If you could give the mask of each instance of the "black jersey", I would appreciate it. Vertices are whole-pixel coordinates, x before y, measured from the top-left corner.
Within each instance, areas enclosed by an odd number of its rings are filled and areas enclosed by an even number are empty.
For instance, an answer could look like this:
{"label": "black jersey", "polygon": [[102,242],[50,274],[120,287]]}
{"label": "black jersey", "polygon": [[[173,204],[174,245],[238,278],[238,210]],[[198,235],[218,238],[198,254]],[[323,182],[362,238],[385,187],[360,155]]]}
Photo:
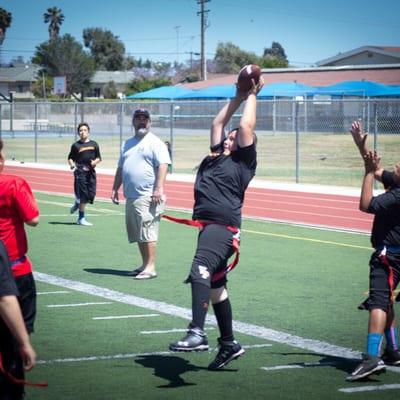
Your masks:
{"label": "black jersey", "polygon": [[372,228],[371,241],[373,247],[377,248],[385,245],[388,246],[400,246],[400,188],[394,181],[392,172],[385,171],[382,175],[382,182],[385,188],[389,188],[386,192],[373,198],[367,211],[375,215]]}
{"label": "black jersey", "polygon": [[257,163],[256,160],[256,150],[254,144],[241,148],[239,147],[228,156],[223,154],[223,143],[211,148],[212,152],[221,152],[216,156],[207,156],[200,165],[196,178],[194,190],[195,203],[193,213],[193,219],[206,220],[214,221],[226,225],[240,227],[241,223],[241,211],[244,199],[244,195],[250,181],[254,177]]}
{"label": "black jersey", "polygon": [[83,142],[80,140],[72,144],[70,152],[67,158],[73,160],[77,166],[84,166],[91,167],[91,161],[97,158],[101,159],[100,150],[96,141],[90,140],[87,142]]}

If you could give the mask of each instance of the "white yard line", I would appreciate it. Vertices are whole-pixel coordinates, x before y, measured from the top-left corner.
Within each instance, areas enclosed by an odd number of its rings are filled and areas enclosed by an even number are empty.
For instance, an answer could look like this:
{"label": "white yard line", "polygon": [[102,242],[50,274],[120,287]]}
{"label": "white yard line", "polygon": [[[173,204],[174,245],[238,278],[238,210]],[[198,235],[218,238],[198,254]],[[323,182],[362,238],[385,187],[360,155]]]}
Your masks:
{"label": "white yard line", "polygon": [[[34,272],[35,280],[100,297],[114,301],[132,305],[154,311],[182,318],[187,320],[191,320],[191,310],[163,302],[156,301],[85,283],[71,280],[39,272]],[[323,341],[305,338],[287,333],[252,324],[237,321],[233,321],[233,326],[235,331],[247,335],[287,345],[321,354],[349,359],[361,359],[361,352],[328,343]],[[217,326],[215,316],[207,316],[206,323],[210,325]],[[396,372],[400,372],[400,368],[392,367],[387,367],[387,369]]]}
{"label": "white yard line", "polygon": [[53,291],[41,292],[37,292],[37,295],[42,295],[59,294],[67,294],[72,292],[68,291],[58,290],[60,291]]}
{"label": "white yard line", "polygon": [[269,367],[261,367],[262,370],[269,371],[281,370],[290,369],[300,369],[310,367],[321,367],[338,365],[340,363],[338,362],[317,362],[313,363],[303,363],[297,364],[281,365]]}
{"label": "white yard line", "polygon": [[121,319],[138,318],[155,317],[160,315],[158,314],[136,314],[134,315],[128,315],[114,316],[98,317],[94,317],[91,319],[96,320],[110,320]]}
{"label": "white yard line", "polygon": [[[107,360],[118,359],[128,359],[132,358],[141,357],[161,355],[175,355],[175,352],[167,351],[161,351],[157,352],[135,353],[118,354],[114,355],[100,356],[92,356],[73,358],[68,358],[48,360],[38,360],[36,364],[43,364],[66,363],[78,362],[93,361]],[[258,344],[254,345],[242,346],[246,349],[249,349],[266,347],[270,347],[270,344]]]}
{"label": "white yard line", "polygon": [[50,308],[54,308],[73,307],[89,306],[94,305],[101,305],[112,304],[112,302],[88,302],[84,303],[79,303],[65,304],[61,304],[47,305],[46,307]]}
{"label": "white yard line", "polygon": [[348,388],[342,388],[338,389],[338,391],[346,393],[368,392],[371,391],[380,391],[389,390],[400,389],[400,384],[385,384],[383,385],[363,386]]}

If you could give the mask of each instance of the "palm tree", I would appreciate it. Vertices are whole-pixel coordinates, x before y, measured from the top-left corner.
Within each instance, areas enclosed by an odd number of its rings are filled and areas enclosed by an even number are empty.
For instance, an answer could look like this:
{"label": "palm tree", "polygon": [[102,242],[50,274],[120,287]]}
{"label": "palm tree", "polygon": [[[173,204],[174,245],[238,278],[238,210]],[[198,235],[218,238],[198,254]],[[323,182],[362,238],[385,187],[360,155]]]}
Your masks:
{"label": "palm tree", "polygon": [[11,24],[12,20],[12,14],[6,10],[0,7],[0,46],[2,45],[4,41],[7,28],[9,28]]}
{"label": "palm tree", "polygon": [[47,12],[43,14],[44,20],[45,23],[49,23],[49,27],[48,28],[50,41],[57,39],[60,29],[60,27],[63,22],[65,18],[64,13],[63,15],[62,10],[56,7],[52,7],[47,9]]}

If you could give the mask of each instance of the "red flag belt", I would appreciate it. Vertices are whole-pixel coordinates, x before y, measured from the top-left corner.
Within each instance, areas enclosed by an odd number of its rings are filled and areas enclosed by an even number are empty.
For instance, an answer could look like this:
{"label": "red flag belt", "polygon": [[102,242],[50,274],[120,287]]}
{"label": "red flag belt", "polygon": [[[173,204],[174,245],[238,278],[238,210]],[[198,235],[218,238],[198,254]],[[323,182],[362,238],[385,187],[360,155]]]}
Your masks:
{"label": "red flag belt", "polygon": [[38,383],[26,381],[25,380],[16,378],[11,374],[5,370],[3,365],[1,353],[0,354],[0,372],[4,374],[10,382],[14,383],[12,384],[25,385],[30,386],[43,388],[48,386],[47,382]]}
{"label": "red flag belt", "polygon": [[382,252],[379,257],[388,270],[388,280],[389,288],[390,302],[390,306],[393,307],[394,299],[394,276],[393,269],[386,255],[386,253]]}
{"label": "red flag belt", "polygon": [[[239,263],[240,245],[239,238],[240,232],[239,228],[231,226],[224,226],[233,233],[232,246],[235,256],[232,262],[225,268],[221,271],[216,272],[213,276],[211,280],[215,282],[220,279],[234,268]],[[211,222],[201,222],[197,220],[193,220],[177,218],[169,216],[164,214],[162,217],[173,222],[174,222],[194,227],[201,229],[208,225],[213,224],[217,223]]]}

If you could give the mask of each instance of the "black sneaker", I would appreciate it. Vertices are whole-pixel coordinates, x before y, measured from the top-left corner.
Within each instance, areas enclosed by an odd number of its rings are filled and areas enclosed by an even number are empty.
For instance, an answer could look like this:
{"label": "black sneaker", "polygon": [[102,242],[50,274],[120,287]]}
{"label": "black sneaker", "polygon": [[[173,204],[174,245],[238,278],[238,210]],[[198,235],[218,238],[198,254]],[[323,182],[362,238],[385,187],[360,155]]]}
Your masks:
{"label": "black sneaker", "polygon": [[362,379],[374,373],[379,373],[384,372],[385,368],[385,364],[380,357],[372,356],[368,354],[363,354],[362,361],[351,374],[346,377],[346,381],[354,381]]}
{"label": "black sneaker", "polygon": [[395,366],[400,366],[400,353],[398,350],[394,350],[389,348],[386,348],[382,356],[382,358],[385,363],[385,364]]}
{"label": "black sneaker", "polygon": [[232,341],[224,341],[218,338],[219,346],[219,350],[217,355],[213,362],[210,363],[208,367],[209,370],[216,370],[222,368],[230,362],[238,358],[246,352],[242,347],[236,340]]}
{"label": "black sneaker", "polygon": [[183,351],[181,352],[200,351],[207,351],[209,348],[206,334],[201,329],[194,327],[196,328],[191,328],[187,331],[187,335],[185,337],[178,341],[170,344],[169,348],[171,351],[178,352]]}

